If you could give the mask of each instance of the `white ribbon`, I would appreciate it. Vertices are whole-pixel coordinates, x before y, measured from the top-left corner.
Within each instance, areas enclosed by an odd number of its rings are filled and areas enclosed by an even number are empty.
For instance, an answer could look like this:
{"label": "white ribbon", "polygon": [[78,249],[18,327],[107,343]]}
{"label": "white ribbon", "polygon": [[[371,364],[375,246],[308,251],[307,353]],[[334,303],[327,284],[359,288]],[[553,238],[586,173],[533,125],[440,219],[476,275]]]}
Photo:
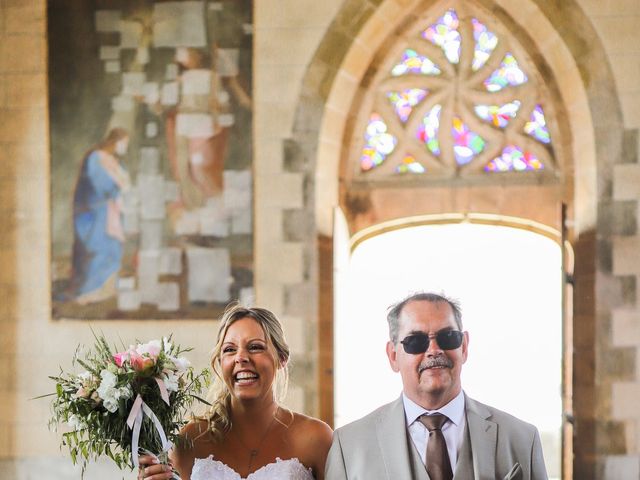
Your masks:
{"label": "white ribbon", "polygon": [[160,391],[161,397],[166,404],[170,405],[169,393],[163,380],[159,378],[156,377],[155,379],[158,385]]}
{"label": "white ribbon", "polygon": [[139,466],[138,455],[138,449],[141,425],[144,415],[146,415],[150,418],[160,437],[162,446],[162,451],[166,452],[171,448],[172,444],[168,440],[160,422],[157,417],[144,401],[138,393],[127,420],[128,427],[133,429],[131,449],[132,457],[133,462],[136,468]]}

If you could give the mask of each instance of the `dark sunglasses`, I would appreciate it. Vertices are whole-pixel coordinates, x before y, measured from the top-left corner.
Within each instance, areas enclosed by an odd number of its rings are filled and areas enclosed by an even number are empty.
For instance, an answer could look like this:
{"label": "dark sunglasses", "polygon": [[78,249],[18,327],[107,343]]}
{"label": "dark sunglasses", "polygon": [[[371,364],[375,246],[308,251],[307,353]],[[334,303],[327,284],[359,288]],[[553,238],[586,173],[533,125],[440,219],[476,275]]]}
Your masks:
{"label": "dark sunglasses", "polygon": [[403,346],[406,353],[411,354],[420,354],[427,351],[431,338],[435,338],[438,345],[442,350],[451,350],[459,348],[461,346],[463,339],[463,332],[456,330],[442,330],[431,336],[424,333],[417,333],[409,335],[400,342]]}

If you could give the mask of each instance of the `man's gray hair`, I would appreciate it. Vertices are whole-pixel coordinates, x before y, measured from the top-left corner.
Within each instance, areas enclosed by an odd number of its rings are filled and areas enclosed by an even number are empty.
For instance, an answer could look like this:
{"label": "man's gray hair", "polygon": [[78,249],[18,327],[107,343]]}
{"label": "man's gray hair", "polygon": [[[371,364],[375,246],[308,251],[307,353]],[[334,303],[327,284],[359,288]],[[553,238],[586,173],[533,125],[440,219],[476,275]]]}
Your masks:
{"label": "man's gray hair", "polygon": [[389,337],[392,343],[396,344],[398,342],[399,324],[399,318],[403,309],[408,303],[416,301],[426,301],[434,303],[447,303],[451,308],[458,329],[462,331],[462,315],[460,306],[458,301],[443,294],[439,294],[428,292],[413,293],[401,301],[390,306],[388,310],[387,317],[389,332]]}

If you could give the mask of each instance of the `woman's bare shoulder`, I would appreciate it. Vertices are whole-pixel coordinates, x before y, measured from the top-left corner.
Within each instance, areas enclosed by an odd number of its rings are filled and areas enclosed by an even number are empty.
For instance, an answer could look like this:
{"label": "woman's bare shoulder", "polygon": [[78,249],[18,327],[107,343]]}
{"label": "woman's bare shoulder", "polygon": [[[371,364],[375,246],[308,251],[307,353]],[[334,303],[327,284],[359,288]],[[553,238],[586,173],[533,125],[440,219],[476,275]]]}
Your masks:
{"label": "woman's bare shoulder", "polygon": [[216,445],[210,432],[208,420],[192,420],[183,427],[180,432],[179,438],[172,452],[172,460],[175,466],[181,474],[182,478],[189,478],[192,467],[196,458],[204,458],[214,453]]}
{"label": "woman's bare shoulder", "polygon": [[329,431],[330,434],[332,431],[328,424],[321,420],[317,418],[300,413],[291,411],[292,422],[292,426],[298,426],[298,428],[311,429],[321,431]]}
{"label": "woman's bare shoulder", "polygon": [[193,419],[186,424],[180,431],[178,445],[179,449],[184,450],[192,450],[209,449],[212,445],[216,443],[210,429],[209,422],[205,419]]}
{"label": "woman's bare shoulder", "polygon": [[332,437],[332,429],[328,424],[321,420],[301,413],[291,412],[291,423],[289,427],[297,445],[302,447],[307,446],[313,448],[317,448],[326,445],[330,445]]}
{"label": "woman's bare shoulder", "polygon": [[315,478],[319,479],[323,479],[326,459],[332,440],[332,429],[328,424],[319,419],[295,412],[291,412],[291,423],[289,427],[292,442],[295,446],[295,450],[298,457],[305,466],[312,468]]}

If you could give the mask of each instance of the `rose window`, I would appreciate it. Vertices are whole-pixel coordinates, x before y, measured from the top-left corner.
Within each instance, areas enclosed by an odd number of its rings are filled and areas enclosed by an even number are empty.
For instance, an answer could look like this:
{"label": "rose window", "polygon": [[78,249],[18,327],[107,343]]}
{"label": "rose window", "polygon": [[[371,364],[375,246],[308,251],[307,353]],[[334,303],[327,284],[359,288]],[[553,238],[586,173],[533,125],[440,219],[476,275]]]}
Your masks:
{"label": "rose window", "polygon": [[542,78],[524,50],[497,25],[490,26],[481,16],[466,12],[461,8],[452,8],[421,23],[418,28],[403,35],[405,42],[390,50],[371,82],[373,94],[368,97],[359,126],[355,131],[358,155],[356,176],[369,179],[383,176],[416,175],[435,178],[480,175],[486,176],[503,174],[536,175],[555,173],[557,169],[553,146],[554,134],[547,122],[551,107]]}

